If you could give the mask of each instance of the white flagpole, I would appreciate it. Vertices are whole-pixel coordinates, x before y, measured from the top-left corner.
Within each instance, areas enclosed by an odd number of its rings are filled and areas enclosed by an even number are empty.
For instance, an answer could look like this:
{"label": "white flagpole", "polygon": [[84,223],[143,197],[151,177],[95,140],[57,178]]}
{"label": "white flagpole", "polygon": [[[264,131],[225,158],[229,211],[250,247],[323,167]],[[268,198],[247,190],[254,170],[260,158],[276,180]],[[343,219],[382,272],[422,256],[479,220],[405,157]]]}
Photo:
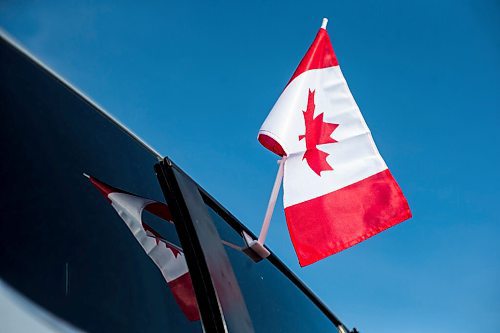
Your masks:
{"label": "white flagpole", "polygon": [[323,18],[321,28],[326,30],[327,25],[328,21],[328,20],[327,18]]}
{"label": "white flagpole", "polygon": [[281,160],[278,161],[279,166],[277,174],[268,204],[267,210],[264,219],[260,234],[258,239],[258,243],[262,245],[264,244],[268,231],[271,219],[277,199],[277,198],[282,181],[284,172],[284,164],[287,156],[283,156]]}

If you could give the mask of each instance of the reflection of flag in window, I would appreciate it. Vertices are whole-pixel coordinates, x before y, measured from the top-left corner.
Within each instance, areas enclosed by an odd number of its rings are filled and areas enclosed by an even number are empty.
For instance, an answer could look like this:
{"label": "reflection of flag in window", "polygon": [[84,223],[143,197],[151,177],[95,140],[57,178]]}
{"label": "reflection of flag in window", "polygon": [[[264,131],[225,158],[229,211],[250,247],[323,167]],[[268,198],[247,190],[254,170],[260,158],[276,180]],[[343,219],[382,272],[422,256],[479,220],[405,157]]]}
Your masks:
{"label": "reflection of flag in window", "polygon": [[126,224],[134,236],[148,255],[158,267],[172,292],[178,304],[188,319],[192,321],[199,320],[200,318],[195,295],[192,285],[191,279],[182,249],[162,238],[160,234],[142,220],[142,211],[145,210],[163,219],[172,223],[172,219],[167,205],[162,203],[134,195],[113,187],[104,183],[93,177],[86,175],[94,186],[108,199],[113,207]]}

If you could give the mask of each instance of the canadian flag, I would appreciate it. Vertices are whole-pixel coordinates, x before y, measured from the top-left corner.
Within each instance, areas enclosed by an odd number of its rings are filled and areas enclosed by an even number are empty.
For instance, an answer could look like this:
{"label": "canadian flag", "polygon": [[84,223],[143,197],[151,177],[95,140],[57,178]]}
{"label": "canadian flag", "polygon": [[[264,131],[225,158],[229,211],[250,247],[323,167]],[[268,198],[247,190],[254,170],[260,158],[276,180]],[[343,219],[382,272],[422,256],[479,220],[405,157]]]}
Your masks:
{"label": "canadian flag", "polygon": [[142,212],[145,210],[171,223],[172,223],[171,215],[167,205],[156,201],[137,196],[119,189],[113,187],[91,176],[86,175],[94,186],[108,199],[112,206],[125,223],[144,250],[160,270],[164,278],[173,294],[176,301],[188,320],[195,321],[200,319],[197,303],[193,288],[191,279],[182,249],[166,240],[162,238],[160,234],[142,220]]}
{"label": "canadian flag", "polygon": [[342,74],[327,32],[325,19],[315,39],[259,131],[258,139],[264,147],[281,156],[286,156],[284,168],[284,204],[287,223],[293,244],[301,266],[308,265],[356,244],[386,229],[411,217],[408,203],[379,153],[368,128]]}

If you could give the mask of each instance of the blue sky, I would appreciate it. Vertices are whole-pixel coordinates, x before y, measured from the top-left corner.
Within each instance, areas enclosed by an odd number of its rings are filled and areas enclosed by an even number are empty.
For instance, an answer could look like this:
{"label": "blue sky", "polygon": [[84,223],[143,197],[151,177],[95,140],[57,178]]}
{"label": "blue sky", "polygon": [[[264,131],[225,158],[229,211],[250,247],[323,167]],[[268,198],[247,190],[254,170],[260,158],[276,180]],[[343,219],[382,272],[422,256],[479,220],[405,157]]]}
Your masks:
{"label": "blue sky", "polygon": [[267,244],[293,269],[348,326],[356,326],[363,332],[496,332],[500,324],[500,244],[500,174],[500,116],[500,2],[491,0],[461,1],[303,1],[194,2],[123,3],[102,1],[0,1],[0,26],[45,63],[82,90],[163,154],[172,158],[251,229],[258,233],[276,171],[276,158],[257,143],[257,131],[312,40],[324,16],[330,19],[328,28],[340,65],[383,157],[408,198],[414,218],[359,245],[303,269],[299,268],[287,233],[281,203],[277,205]]}

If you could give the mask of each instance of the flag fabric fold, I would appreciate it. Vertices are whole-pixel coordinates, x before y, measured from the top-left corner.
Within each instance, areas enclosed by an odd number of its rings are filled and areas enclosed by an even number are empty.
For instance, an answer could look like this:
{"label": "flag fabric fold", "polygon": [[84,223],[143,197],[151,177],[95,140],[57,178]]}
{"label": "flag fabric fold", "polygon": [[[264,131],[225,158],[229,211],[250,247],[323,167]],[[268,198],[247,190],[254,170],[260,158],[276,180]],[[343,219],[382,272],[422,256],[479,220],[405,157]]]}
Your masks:
{"label": "flag fabric fold", "polygon": [[162,236],[142,219],[142,212],[145,210],[173,224],[171,215],[167,205],[153,200],[144,198],[111,186],[89,175],[88,177],[90,181],[108,200],[147,254],[160,270],[172,293],[176,301],[188,320],[193,321],[199,320],[200,317],[191,279],[182,249],[168,241],[162,238]]}
{"label": "flag fabric fold", "polygon": [[399,187],[377,149],[370,132],[350,91],[341,71],[326,29],[322,27],[260,129],[258,139],[263,146],[280,156],[286,156],[283,185],[285,214],[290,235],[301,266],[305,266],[345,249],[411,217],[409,206]]}

